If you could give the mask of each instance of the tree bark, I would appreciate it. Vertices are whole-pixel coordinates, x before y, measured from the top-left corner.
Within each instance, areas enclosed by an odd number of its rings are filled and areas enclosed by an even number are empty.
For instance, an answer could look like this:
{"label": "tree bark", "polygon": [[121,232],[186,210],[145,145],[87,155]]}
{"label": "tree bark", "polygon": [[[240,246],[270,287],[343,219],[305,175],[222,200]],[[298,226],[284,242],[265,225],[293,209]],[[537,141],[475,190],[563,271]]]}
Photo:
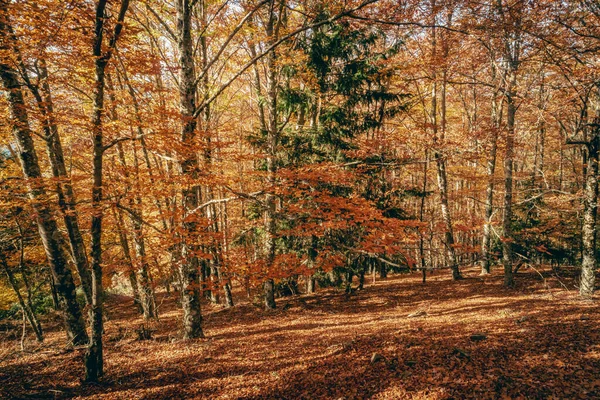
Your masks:
{"label": "tree bark", "polygon": [[[440,205],[443,223],[445,228],[444,235],[444,244],[446,252],[446,259],[452,272],[452,280],[462,279],[458,265],[454,244],[454,238],[451,214],[450,214],[446,165],[446,161],[444,156],[437,147],[444,142],[445,138],[446,122],[446,99],[447,73],[445,67],[442,73],[440,115],[441,123],[438,129],[438,112],[437,99],[438,95],[437,52],[437,42],[436,29],[432,27],[432,61],[435,65],[433,75],[434,82],[432,92],[431,115],[431,121],[433,129],[434,145],[434,157],[436,161],[437,169],[437,178],[440,197]],[[444,42],[443,51],[443,58],[445,62],[448,55],[448,45]],[[432,17],[435,11],[436,1],[432,0]]]}
{"label": "tree bark", "polygon": [[588,156],[585,179],[584,196],[584,211],[582,229],[582,264],[580,282],[580,297],[591,299],[595,288],[595,274],[597,265],[596,248],[596,233],[598,198],[598,167],[600,148],[600,83],[597,83],[593,93],[594,119],[589,128],[591,132],[587,146]]}
{"label": "tree bark", "polygon": [[[419,203],[419,222],[424,223],[424,215],[426,196],[428,184],[427,175],[429,163],[429,152],[427,148],[424,155],[425,157],[425,161],[423,164],[423,178],[421,195]],[[427,266],[425,258],[424,243],[425,239],[422,227],[418,228],[419,242],[418,256],[420,260],[420,266],[422,274],[422,283],[426,283],[426,266]]]}
{"label": "tree bark", "polygon": [[44,339],[42,330],[38,320],[31,306],[30,302],[26,303],[23,297],[20,292],[18,284],[15,278],[6,261],[4,254],[0,250],[0,263],[6,274],[10,285],[15,293],[17,297],[20,306],[35,335],[38,342],[42,342]]}
{"label": "tree bark", "polygon": [[[502,97],[499,97],[498,89],[496,89],[492,100],[491,109],[491,114],[492,128],[490,140],[491,147],[487,163],[487,170],[488,180],[486,188],[485,209],[485,221],[483,230],[482,245],[482,274],[490,274],[491,260],[490,254],[492,227],[491,221],[493,214],[493,207],[494,187],[495,185],[494,178],[496,167],[498,140],[498,135],[500,127],[500,122],[502,118]],[[495,59],[491,59],[492,79],[496,79],[498,74],[495,64]],[[506,77],[504,73],[504,79],[501,79],[504,81]]]}
{"label": "tree bark", "polygon": [[[151,319],[156,317],[156,313],[154,306],[153,292],[149,282],[148,273],[149,266],[147,258],[143,230],[142,220],[143,219],[141,194],[137,193],[135,202],[130,196],[129,201],[129,205],[137,214],[136,216],[130,215],[130,221],[132,226],[133,236],[133,240],[136,257],[135,279],[137,286],[136,290],[138,295],[144,319]],[[120,162],[124,169],[126,178],[130,176],[127,170],[127,165],[122,144],[118,143],[117,148]],[[138,156],[134,155],[135,165],[135,170],[139,169],[137,157]],[[139,173],[136,177],[139,184]]]}
{"label": "tree bark", "polygon": [[139,313],[143,315],[143,308],[138,289],[137,278],[131,255],[128,238],[124,228],[124,222],[121,209],[114,209],[114,218],[117,223],[116,228],[126,265],[127,269],[127,274],[132,290],[135,305]]}
{"label": "tree bark", "polygon": [[58,197],[58,204],[62,212],[65,225],[68,235],[71,251],[80,279],[87,305],[91,303],[91,276],[82,235],[79,228],[78,217],[75,209],[76,199],[71,183],[66,171],[62,146],[54,113],[54,109],[50,86],[48,80],[48,73],[46,63],[43,56],[36,61],[39,77],[37,84],[33,84],[19,48],[18,40],[7,18],[4,24],[6,31],[7,46],[10,41],[12,50],[16,56],[20,72],[25,84],[33,95],[42,118],[41,122],[45,137],[45,142],[53,176],[57,178],[56,190]]}
{"label": "tree bark", "polygon": [[92,119],[93,153],[93,164],[91,236],[92,305],[90,311],[91,340],[85,358],[85,380],[89,382],[96,382],[104,375],[103,360],[103,345],[102,341],[103,329],[102,239],[103,205],[103,158],[105,150],[103,132],[104,100],[106,69],[123,26],[123,21],[129,4],[128,0],[122,0],[116,24],[106,52],[102,51],[105,16],[105,10],[108,0],[99,0],[96,8],[93,53],[95,65],[94,111]]}
{"label": "tree bark", "polygon": [[[276,163],[275,159],[279,133],[278,120],[277,97],[278,76],[276,63],[277,55],[274,48],[267,56],[267,83],[268,111],[266,151],[267,177],[268,190],[272,190],[275,183]],[[267,192],[265,196],[265,213],[264,224],[266,236],[265,243],[266,273],[269,274],[275,258],[275,247],[276,225],[275,215],[276,209],[276,197],[271,193]],[[281,11],[284,2],[280,2],[278,11],[274,0],[269,3],[270,10],[266,27],[266,32],[268,39],[268,44],[271,45],[277,41],[281,24]],[[266,309],[274,309],[276,306],[274,292],[274,280],[268,277],[263,286]]]}
{"label": "tree bark", "polygon": [[503,238],[502,242],[503,254],[504,278],[504,286],[509,287],[514,286],[513,267],[513,253],[512,244],[513,240],[512,225],[513,172],[515,121],[517,106],[515,102],[518,64],[519,38],[513,41],[512,47],[507,44],[506,56],[508,67],[508,77],[507,75],[508,86],[506,91],[507,113],[506,147],[504,161],[504,178],[505,188],[503,222]]}
{"label": "tree bark", "polygon": [[[190,180],[197,179],[199,167],[197,156],[194,150],[196,123],[195,117],[197,87],[195,83],[195,71],[193,57],[194,44],[191,35],[191,20],[193,3],[189,0],[176,0],[177,22],[177,34],[179,55],[180,79],[179,85],[181,124],[181,142],[187,150],[180,164],[182,174]],[[189,221],[183,223],[186,236],[181,245],[180,273],[182,284],[182,298],[184,334],[184,339],[193,339],[205,337],[202,328],[200,281],[198,257],[194,254],[192,246],[189,241],[196,230],[196,223]],[[184,221],[189,213],[197,207],[199,202],[198,188],[195,184],[186,182],[182,193],[184,208]]]}
{"label": "tree bark", "polygon": [[598,185],[599,140],[598,133],[596,133],[588,146],[588,156],[587,173],[585,178],[584,199],[584,211],[582,229],[582,236],[583,252],[580,283],[580,295],[584,298],[591,298],[593,294],[595,286],[595,273],[597,265],[596,250],[596,233]]}
{"label": "tree bark", "polygon": [[43,122],[47,150],[54,178],[58,178],[57,191],[60,206],[69,240],[71,252],[81,281],[81,285],[87,304],[91,304],[92,287],[90,267],[86,253],[84,240],[79,227],[78,215],[76,209],[76,197],[66,168],[62,146],[54,114],[54,108],[45,60],[42,58],[39,63],[41,83],[43,97],[34,85],[28,84],[35,98],[43,118]]}
{"label": "tree bark", "polygon": [[[29,197],[32,201],[32,206],[35,212],[39,232],[52,273],[64,320],[68,338],[73,344],[78,345],[87,343],[88,339],[80,308],[77,302],[73,278],[67,263],[67,256],[63,250],[63,239],[48,203],[49,199],[42,182],[42,177],[32,137],[27,110],[17,73],[10,65],[0,59],[0,75],[6,92],[11,118],[12,129],[18,148],[18,154],[23,173],[27,183]],[[7,6],[6,2],[0,2],[0,52],[11,52],[8,39],[9,32],[6,25],[8,17]]]}

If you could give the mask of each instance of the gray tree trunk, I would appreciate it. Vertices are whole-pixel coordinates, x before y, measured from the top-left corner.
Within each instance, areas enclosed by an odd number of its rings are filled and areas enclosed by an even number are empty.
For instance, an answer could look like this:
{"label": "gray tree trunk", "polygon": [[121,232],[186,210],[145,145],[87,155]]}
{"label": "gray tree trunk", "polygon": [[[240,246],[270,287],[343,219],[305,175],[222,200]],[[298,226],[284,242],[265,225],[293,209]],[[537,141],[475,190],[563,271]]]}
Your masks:
{"label": "gray tree trunk", "polygon": [[[451,214],[450,214],[446,165],[446,160],[444,156],[437,147],[444,142],[445,138],[446,120],[446,69],[442,73],[442,80],[440,112],[441,121],[440,128],[438,128],[438,108],[437,104],[438,90],[438,79],[435,65],[434,70],[434,83],[432,91],[431,114],[431,121],[433,129],[434,143],[434,157],[436,161],[437,169],[437,178],[440,197],[440,205],[443,223],[445,228],[444,235],[444,242],[446,253],[446,259],[452,272],[452,280],[462,279],[459,269],[454,246],[454,238]],[[432,62],[437,63],[437,42],[436,29],[432,28]],[[443,51],[444,60],[448,55],[448,45],[444,42]],[[432,14],[436,6],[436,1],[432,0]]]}
{"label": "gray tree trunk", "polygon": [[[493,207],[494,187],[495,185],[494,178],[496,167],[498,140],[498,135],[500,127],[500,122],[502,118],[502,107],[503,101],[499,94],[499,90],[496,89],[492,100],[491,109],[491,114],[492,128],[490,140],[491,147],[487,163],[487,170],[488,180],[486,188],[485,209],[485,220],[482,239],[482,274],[490,274],[491,262],[490,252],[492,228],[491,220],[493,215]],[[495,59],[492,59],[491,65],[492,71],[492,79],[496,81],[498,74]]]}
{"label": "gray tree trunk", "polygon": [[[134,293],[137,292],[144,319],[151,319],[156,317],[156,312],[154,308],[154,303],[153,292],[149,282],[148,273],[149,265],[146,253],[142,220],[143,216],[142,211],[142,202],[140,194],[136,196],[137,205],[133,198],[129,197],[129,205],[136,215],[130,215],[130,219],[133,233],[133,241],[136,255],[135,280],[137,287]],[[120,142],[117,147],[120,162],[125,172],[125,176],[129,177],[127,170],[127,165],[122,144]],[[138,163],[137,156],[134,156],[136,170],[139,168]],[[140,176],[135,176],[138,181]]]}
{"label": "gray tree trunk", "polygon": [[591,134],[587,145],[588,157],[585,179],[584,196],[584,211],[582,229],[582,264],[580,282],[580,295],[584,298],[591,298],[593,294],[595,286],[595,276],[597,264],[596,251],[596,231],[598,199],[598,167],[600,147],[600,84],[596,85],[593,102],[594,112],[594,119],[591,125]]}
{"label": "gray tree trunk", "polygon": [[580,282],[580,295],[585,298],[590,298],[593,294],[595,286],[595,273],[597,265],[596,252],[596,233],[598,185],[598,166],[599,140],[597,132],[588,146],[588,154],[587,173],[585,178],[584,199],[584,210],[582,230],[582,238],[583,252]]}
{"label": "gray tree trunk", "polygon": [[[17,73],[10,65],[0,59],[0,77],[7,95],[13,133],[18,147],[18,153],[23,173],[27,183],[29,196],[32,201],[32,206],[35,212],[39,232],[52,273],[68,337],[73,344],[78,345],[87,343],[88,339],[80,308],[76,300],[75,287],[74,281],[67,263],[67,256],[63,250],[62,236],[54,219],[48,203],[48,197],[42,182],[42,177],[32,137],[26,106]],[[0,6],[0,52],[11,52],[7,39],[9,32],[7,27],[8,15],[6,3],[2,2]]]}
{"label": "gray tree trunk", "polygon": [[25,84],[33,95],[41,115],[46,147],[53,175],[57,180],[56,189],[59,207],[62,212],[65,225],[68,235],[71,251],[80,279],[87,305],[91,303],[91,276],[82,235],[79,228],[78,217],[75,207],[76,199],[70,180],[66,171],[62,146],[54,113],[53,103],[45,59],[41,57],[36,64],[39,74],[38,84],[33,84],[29,77],[29,73],[21,56],[17,38],[13,31],[12,27],[7,19],[4,26],[6,31],[7,47],[11,47],[18,60],[19,70]]}
{"label": "gray tree trunk", "polygon": [[503,254],[504,278],[504,286],[509,287],[514,286],[513,267],[513,253],[512,244],[513,240],[512,225],[513,172],[514,147],[515,125],[515,119],[517,108],[515,101],[518,63],[517,57],[519,43],[515,40],[514,45],[517,49],[511,50],[515,53],[509,53],[507,61],[509,69],[507,78],[508,82],[508,86],[506,91],[507,111],[507,125],[504,164],[504,174],[505,192],[504,201],[503,226],[503,238],[502,242]]}
{"label": "gray tree trunk", "polygon": [[[191,35],[192,24],[191,22],[193,2],[189,0],[176,0],[177,22],[177,32],[180,71],[179,76],[179,87],[181,123],[181,142],[187,151],[180,163],[181,173],[192,180],[198,176],[199,166],[197,156],[194,150],[195,146],[195,140],[196,120],[194,116],[196,109],[196,99],[197,87],[195,81],[195,72],[193,56],[194,46]],[[186,237],[181,245],[180,275],[182,284],[182,305],[184,313],[183,320],[184,332],[183,339],[193,339],[205,337],[202,328],[200,281],[198,257],[193,254],[193,250]],[[185,217],[198,206],[199,200],[198,187],[187,183],[182,193]],[[184,222],[184,229],[188,235],[196,230],[196,224],[192,222]]]}
{"label": "gray tree trunk", "polygon": [[[270,188],[275,184],[276,162],[276,152],[279,134],[277,101],[278,71],[276,60],[278,56],[273,48],[267,56],[267,91],[268,105],[267,140],[266,158],[267,170],[267,183]],[[266,236],[265,241],[265,252],[267,275],[272,266],[275,258],[275,247],[276,225],[275,215],[276,209],[276,199],[273,194],[267,193],[265,197],[265,220],[264,224]],[[270,45],[276,42],[279,36],[279,30],[282,22],[280,18],[283,5],[282,1],[277,10],[274,0],[270,5],[269,19],[266,26],[266,31],[268,44]],[[274,292],[274,283],[273,279],[268,278],[263,285],[266,309],[274,309],[276,306]]]}

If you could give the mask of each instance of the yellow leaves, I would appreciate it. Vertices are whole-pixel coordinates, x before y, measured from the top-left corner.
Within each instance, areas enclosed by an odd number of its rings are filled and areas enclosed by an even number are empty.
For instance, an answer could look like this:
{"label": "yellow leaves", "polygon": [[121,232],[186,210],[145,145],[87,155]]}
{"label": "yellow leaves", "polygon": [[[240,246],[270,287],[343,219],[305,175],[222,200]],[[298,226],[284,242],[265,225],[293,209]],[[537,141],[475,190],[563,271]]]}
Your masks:
{"label": "yellow leaves", "polygon": [[12,288],[11,288],[5,283],[3,279],[0,282],[0,310],[8,310],[13,304],[17,302],[17,298]]}

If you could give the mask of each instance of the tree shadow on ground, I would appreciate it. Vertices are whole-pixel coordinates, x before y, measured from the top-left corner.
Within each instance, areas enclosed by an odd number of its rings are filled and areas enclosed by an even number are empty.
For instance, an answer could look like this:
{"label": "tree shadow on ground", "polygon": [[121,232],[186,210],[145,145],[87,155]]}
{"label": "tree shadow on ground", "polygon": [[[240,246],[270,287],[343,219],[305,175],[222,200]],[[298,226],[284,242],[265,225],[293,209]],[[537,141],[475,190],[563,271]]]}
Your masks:
{"label": "tree shadow on ground", "polygon": [[[171,311],[157,326],[156,340],[139,341],[129,338],[106,342],[107,375],[101,385],[81,385],[77,380],[83,373],[80,351],[68,353],[57,350],[38,361],[35,355],[0,365],[0,395],[7,398],[185,398],[293,399],[302,398],[500,398],[504,397],[549,398],[591,398],[600,396],[600,381],[596,378],[600,363],[600,324],[596,304],[576,301],[573,294],[556,288],[561,286],[551,277],[528,271],[519,274],[517,289],[503,289],[500,274],[454,282],[445,277],[435,276],[424,286],[416,276],[393,277],[349,296],[332,290],[280,299],[278,311],[267,313],[246,303],[229,310],[211,309],[206,318],[207,340],[187,342],[165,340],[177,329],[179,314]],[[107,325],[107,338],[115,334],[116,326],[136,325],[130,310],[112,306],[113,323]],[[407,316],[418,309],[426,313],[413,319]],[[166,298],[165,305],[175,311],[174,299]],[[473,333],[483,333],[485,338],[477,341],[470,338]],[[384,358],[374,363],[370,361],[374,352]]]}

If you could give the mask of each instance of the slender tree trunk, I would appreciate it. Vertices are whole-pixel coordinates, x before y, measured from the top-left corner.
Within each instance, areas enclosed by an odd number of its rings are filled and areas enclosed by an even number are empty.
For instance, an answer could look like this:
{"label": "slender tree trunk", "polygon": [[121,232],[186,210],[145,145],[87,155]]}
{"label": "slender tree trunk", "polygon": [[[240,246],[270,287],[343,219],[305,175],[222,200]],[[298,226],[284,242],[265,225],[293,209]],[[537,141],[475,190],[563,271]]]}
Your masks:
{"label": "slender tree trunk", "polygon": [[[135,280],[137,284],[136,290],[138,295],[144,319],[151,319],[156,317],[156,311],[154,308],[154,303],[153,292],[149,281],[148,274],[149,265],[146,252],[142,221],[143,216],[141,195],[137,193],[135,202],[130,196],[129,201],[129,205],[137,215],[130,215],[130,219],[133,233],[133,240],[136,257]],[[122,144],[118,143],[117,148],[120,161],[127,179],[129,176],[127,169],[127,165]],[[134,154],[135,163],[134,167],[137,172],[139,168],[137,156]],[[139,185],[139,174],[137,174],[136,179]]]}
{"label": "slender tree trunk", "polygon": [[[32,137],[26,106],[17,73],[10,65],[0,59],[0,74],[7,96],[13,132],[18,148],[18,154],[23,173],[28,187],[28,194],[32,202],[32,206],[35,212],[37,225],[52,273],[68,337],[72,343],[78,345],[85,344],[88,340],[80,308],[76,300],[75,285],[67,263],[67,256],[63,250],[62,236],[54,219],[48,204],[49,199],[42,183],[42,177]],[[9,32],[6,24],[8,20],[7,6],[6,2],[0,2],[0,52],[10,52],[10,48],[6,45]]]}
{"label": "slender tree trunk", "polygon": [[39,72],[39,78],[37,84],[33,84],[30,78],[28,70],[22,58],[18,44],[18,40],[7,20],[5,26],[7,34],[7,38],[12,45],[12,49],[16,56],[21,76],[25,84],[33,95],[41,115],[45,142],[53,176],[57,178],[56,190],[58,197],[58,204],[62,212],[65,225],[68,235],[71,252],[79,275],[85,299],[87,304],[91,304],[91,276],[83,239],[79,226],[77,213],[75,208],[76,200],[72,186],[66,170],[62,146],[54,113],[54,109],[50,86],[48,80],[48,72],[44,56],[38,60],[36,65]]}
{"label": "slender tree trunk", "polygon": [[[426,197],[427,189],[428,185],[427,176],[429,161],[429,153],[427,149],[425,151],[425,161],[423,165],[423,178],[422,191],[420,200],[419,211],[419,220],[422,224],[424,221],[424,214]],[[418,232],[419,232],[419,253],[420,263],[422,275],[422,283],[426,283],[426,264],[424,248],[424,240],[425,242],[424,234],[421,227]]]}
{"label": "slender tree trunk", "polygon": [[598,167],[599,139],[597,133],[588,146],[588,153],[589,151],[587,173],[585,178],[584,199],[584,210],[582,232],[583,251],[580,284],[580,295],[585,298],[591,298],[595,287],[595,273],[597,264],[596,251],[596,229],[598,198]]}
{"label": "slender tree trunk", "polygon": [[488,160],[487,161],[487,168],[488,180],[486,189],[485,210],[485,221],[483,230],[482,245],[482,274],[489,274],[491,265],[490,249],[491,243],[492,226],[491,222],[493,214],[494,177],[496,163],[498,130],[494,129],[491,140],[491,147]]}
{"label": "slender tree trunk", "polygon": [[[19,234],[19,269],[26,292],[27,297],[25,303],[28,308],[33,312],[34,309],[33,304],[33,296],[32,289],[30,285],[25,266],[25,247],[24,243],[25,233],[22,228],[21,224],[19,222],[17,217],[15,215],[15,223],[17,227]],[[38,319],[35,318],[36,328],[41,334],[43,331]]]}
{"label": "slender tree trunk", "polygon": [[82,287],[87,304],[91,304],[91,274],[84,241],[79,226],[78,215],[76,209],[76,197],[66,168],[62,146],[54,114],[53,103],[45,60],[41,59],[39,65],[43,96],[43,100],[39,95],[34,96],[44,117],[47,149],[54,177],[60,179],[57,188],[59,202],[69,240],[70,247],[81,282]]}
{"label": "slender tree trunk", "polygon": [[316,285],[316,281],[313,275],[309,275],[306,279],[307,279],[306,286],[306,292],[310,294],[314,293],[315,291]]}
{"label": "slender tree trunk", "polygon": [[[446,91],[447,81],[446,77],[447,73],[445,69],[442,73],[440,115],[441,119],[440,130],[438,127],[438,108],[437,104],[438,90],[438,75],[434,68],[434,83],[432,91],[431,116],[434,136],[434,157],[436,161],[438,186],[440,197],[440,205],[443,223],[445,228],[444,235],[444,242],[446,253],[446,258],[452,272],[452,280],[462,279],[456,257],[454,245],[454,238],[452,222],[449,205],[448,186],[447,180],[446,163],[444,156],[437,147],[444,142],[445,138],[446,122]],[[436,29],[432,28],[432,62],[438,64],[437,55],[437,42]],[[446,59],[448,55],[448,48],[447,43],[444,43],[443,50],[443,58]],[[432,0],[432,13],[436,6],[436,1]]]}
{"label": "slender tree trunk", "polygon": [[26,318],[33,330],[35,335],[38,342],[42,342],[44,339],[42,330],[38,320],[31,306],[30,302],[26,303],[23,297],[20,292],[18,284],[12,272],[7,264],[4,254],[0,253],[0,263],[6,274],[10,285],[15,293],[17,297],[20,306]]}
{"label": "slender tree trunk", "polygon": [[[268,77],[267,81],[268,111],[269,111],[267,131],[267,150],[266,154],[267,174],[267,183],[270,191],[275,183],[276,163],[275,159],[279,133],[277,101],[277,65],[276,61],[277,57],[275,50],[273,48],[267,56],[267,73]],[[275,215],[276,209],[276,198],[272,193],[268,192],[265,197],[265,221],[264,223],[266,236],[265,243],[266,271],[268,275],[275,259],[275,247],[276,225]],[[276,6],[275,1],[270,1],[270,8],[269,19],[266,28],[266,32],[269,44],[276,43],[278,36],[278,32],[281,25],[281,14],[283,2],[280,3],[278,11],[274,10]],[[274,283],[273,279],[267,278],[263,286],[266,309],[274,309],[276,306],[274,292]]]}
{"label": "slender tree trunk", "polygon": [[[90,311],[91,342],[86,355],[86,381],[95,382],[103,375],[103,345],[102,341],[103,327],[103,319],[102,250],[102,230],[103,212],[102,208],[103,190],[103,155],[104,151],[102,121],[104,102],[104,90],[105,68],[108,62],[101,57],[96,62],[96,86],[94,98],[94,115],[92,123],[93,131],[93,173],[92,196],[91,243],[92,277],[92,305]],[[103,13],[96,18],[103,18]]]}
{"label": "slender tree trunk", "polygon": [[582,263],[580,283],[580,295],[584,298],[591,298],[593,294],[595,286],[595,276],[597,264],[596,249],[596,233],[598,198],[598,167],[600,147],[600,86],[595,88],[595,114],[593,124],[591,124],[591,136],[587,145],[588,152],[587,171],[585,176],[584,199],[584,211],[582,229]]}
{"label": "slender tree trunk", "polygon": [[124,222],[121,210],[114,209],[114,218],[117,223],[116,227],[125,262],[127,269],[127,274],[132,290],[135,305],[139,313],[143,315],[143,308],[138,289],[138,284],[134,266],[132,261],[128,238],[124,228]]}
{"label": "slender tree trunk", "polygon": [[504,276],[504,286],[509,287],[514,286],[513,269],[513,253],[512,244],[513,240],[512,227],[512,208],[513,186],[514,141],[515,131],[515,119],[517,108],[516,101],[515,103],[518,64],[519,46],[519,40],[518,38],[513,41],[512,47],[507,44],[507,48],[505,56],[508,68],[506,97],[507,109],[506,144],[504,163],[504,174],[505,188],[503,222],[503,238],[502,242],[503,254]]}
{"label": "slender tree trunk", "polygon": [[522,35],[520,30],[522,21],[522,7],[524,3],[518,3],[515,8],[516,18],[509,22],[505,21],[508,16],[502,2],[497,0],[497,10],[504,23],[511,25],[511,31],[504,29],[503,36],[504,53],[503,57],[507,70],[506,80],[507,84],[505,94],[507,109],[506,139],[504,163],[504,178],[505,188],[503,222],[503,237],[502,241],[504,273],[504,286],[509,287],[514,287],[513,254],[512,243],[514,239],[512,231],[512,209],[513,187],[515,118],[517,109],[516,100],[516,92],[517,76],[520,60]]}
{"label": "slender tree trunk", "polygon": [[306,293],[314,293],[316,288],[316,281],[314,275],[315,260],[317,255],[316,244],[317,246],[317,239],[315,235],[311,235],[311,242],[309,250],[308,259],[308,265],[310,272],[306,277]]}
{"label": "slender tree trunk", "polygon": [[[195,117],[197,88],[195,80],[195,71],[193,57],[194,44],[191,35],[191,20],[193,3],[189,0],[176,0],[177,18],[177,32],[180,70],[179,79],[179,85],[181,124],[181,143],[186,149],[180,164],[182,174],[190,180],[196,179],[199,172],[199,166],[197,156],[195,152],[196,121]],[[184,334],[184,339],[194,339],[204,337],[202,326],[200,282],[198,257],[194,254],[192,246],[189,242],[197,228],[195,222],[184,222],[185,237],[181,245],[180,273],[182,284],[182,298]],[[186,187],[182,191],[184,210],[184,221],[192,210],[198,206],[199,201],[198,186],[185,182]]]}
{"label": "slender tree trunk", "polygon": [[104,375],[103,360],[103,315],[102,250],[103,194],[103,158],[105,150],[104,144],[103,129],[105,78],[105,71],[121,31],[124,17],[128,7],[128,0],[122,0],[116,25],[107,52],[102,52],[105,15],[107,0],[100,0],[96,8],[93,53],[95,60],[95,71],[94,112],[92,120],[93,150],[93,166],[91,236],[92,302],[90,313],[91,338],[85,359],[85,381],[96,382]]}
{"label": "slender tree trunk", "polygon": [[227,255],[229,248],[228,220],[228,212],[227,203],[224,203],[221,214],[222,222],[221,226],[222,226],[221,230],[223,233],[223,243],[221,251],[222,256],[222,260],[221,267],[224,269],[221,271],[222,279],[225,283],[223,288],[225,297],[225,303],[226,307],[233,307],[234,305],[233,297],[231,287],[231,282],[226,272]]}
{"label": "slender tree trunk", "polygon": [[502,242],[503,254],[504,276],[504,285],[508,287],[514,286],[513,269],[513,256],[512,243],[513,239],[512,230],[512,208],[513,186],[513,169],[514,147],[515,122],[516,106],[514,96],[514,84],[516,81],[516,70],[512,69],[509,74],[510,86],[507,92],[507,122],[506,145],[504,164],[505,192],[504,201],[503,228],[503,238]]}
{"label": "slender tree trunk", "polygon": [[[502,118],[502,99],[496,90],[492,103],[492,109],[491,113],[492,127],[490,142],[491,147],[487,164],[487,170],[488,180],[486,189],[485,208],[485,221],[483,230],[482,245],[482,274],[489,274],[491,265],[490,249],[491,245],[492,224],[494,188],[495,185],[494,178],[496,167],[498,140],[498,135],[500,127],[500,122]],[[497,70],[495,66],[495,60],[492,60],[492,74],[494,78],[497,74]]]}

